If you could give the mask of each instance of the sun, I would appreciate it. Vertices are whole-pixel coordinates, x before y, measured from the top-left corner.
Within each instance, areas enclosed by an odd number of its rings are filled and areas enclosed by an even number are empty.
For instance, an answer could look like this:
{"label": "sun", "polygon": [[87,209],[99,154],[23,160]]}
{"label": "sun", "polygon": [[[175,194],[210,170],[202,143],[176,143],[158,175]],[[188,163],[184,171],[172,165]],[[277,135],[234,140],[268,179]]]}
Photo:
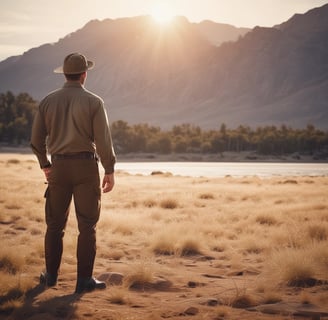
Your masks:
{"label": "sun", "polygon": [[158,23],[162,25],[168,25],[173,19],[174,15],[171,7],[166,3],[160,2],[161,3],[157,3],[152,7],[151,11],[151,15],[154,20]]}

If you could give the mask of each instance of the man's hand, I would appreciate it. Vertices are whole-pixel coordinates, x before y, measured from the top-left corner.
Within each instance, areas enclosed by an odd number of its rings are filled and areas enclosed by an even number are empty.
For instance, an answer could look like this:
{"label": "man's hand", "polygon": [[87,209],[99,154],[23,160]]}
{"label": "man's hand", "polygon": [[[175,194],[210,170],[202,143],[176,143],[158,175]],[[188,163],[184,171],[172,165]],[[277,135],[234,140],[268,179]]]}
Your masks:
{"label": "man's hand", "polygon": [[50,174],[51,170],[51,167],[46,167],[48,168],[44,168],[42,169],[45,175],[47,181],[49,181]]}
{"label": "man's hand", "polygon": [[115,183],[114,178],[114,173],[110,174],[105,174],[103,180],[102,185],[103,193],[105,193],[110,192],[113,188]]}

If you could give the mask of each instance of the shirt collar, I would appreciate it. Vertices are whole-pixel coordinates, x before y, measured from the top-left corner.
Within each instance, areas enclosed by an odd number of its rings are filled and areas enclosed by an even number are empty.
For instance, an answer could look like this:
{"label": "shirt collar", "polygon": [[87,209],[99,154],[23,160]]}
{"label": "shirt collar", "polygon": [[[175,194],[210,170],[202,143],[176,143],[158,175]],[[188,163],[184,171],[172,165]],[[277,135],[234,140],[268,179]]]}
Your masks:
{"label": "shirt collar", "polygon": [[73,81],[69,81],[65,82],[63,87],[66,88],[83,88],[83,87],[79,82]]}

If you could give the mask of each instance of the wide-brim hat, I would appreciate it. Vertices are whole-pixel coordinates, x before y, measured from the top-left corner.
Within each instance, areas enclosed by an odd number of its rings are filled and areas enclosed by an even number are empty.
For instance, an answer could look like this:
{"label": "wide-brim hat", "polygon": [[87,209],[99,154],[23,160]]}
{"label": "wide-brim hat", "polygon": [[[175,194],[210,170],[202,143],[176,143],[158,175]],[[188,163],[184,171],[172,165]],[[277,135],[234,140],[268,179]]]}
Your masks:
{"label": "wide-brim hat", "polygon": [[87,59],[83,54],[77,53],[72,53],[65,57],[63,65],[55,69],[54,70],[55,73],[74,74],[78,74],[83,73],[93,68],[95,64],[93,61],[87,60]]}

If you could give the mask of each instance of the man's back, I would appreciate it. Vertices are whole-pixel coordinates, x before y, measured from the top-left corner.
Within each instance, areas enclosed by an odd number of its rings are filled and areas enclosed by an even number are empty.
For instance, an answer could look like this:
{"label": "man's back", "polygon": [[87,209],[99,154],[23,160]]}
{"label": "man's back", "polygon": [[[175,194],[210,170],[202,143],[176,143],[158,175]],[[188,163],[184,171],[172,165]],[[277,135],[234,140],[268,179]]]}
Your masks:
{"label": "man's back", "polygon": [[48,147],[50,154],[61,154],[87,151],[90,152],[95,152],[94,146],[93,121],[95,116],[103,107],[103,102],[99,97],[84,89],[80,84],[73,82],[67,82],[62,89],[53,92],[43,99],[40,105],[40,112],[44,119],[48,135]]}
{"label": "man's back", "polygon": [[87,90],[79,83],[75,81],[67,81],[62,88],[51,93],[44,98],[41,102],[34,121],[31,140],[32,147],[37,155],[41,166],[48,161],[44,156],[44,142],[47,137],[47,151],[50,155],[85,152],[97,153],[100,157],[101,161],[106,173],[112,173],[114,169],[115,159],[107,117],[103,101],[101,98]]}

